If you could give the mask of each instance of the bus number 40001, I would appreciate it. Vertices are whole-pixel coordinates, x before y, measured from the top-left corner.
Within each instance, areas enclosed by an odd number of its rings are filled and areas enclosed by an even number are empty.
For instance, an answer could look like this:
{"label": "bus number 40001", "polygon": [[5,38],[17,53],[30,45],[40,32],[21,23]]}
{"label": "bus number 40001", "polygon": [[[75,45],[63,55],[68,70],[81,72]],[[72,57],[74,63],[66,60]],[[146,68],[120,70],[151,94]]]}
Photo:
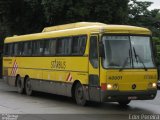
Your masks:
{"label": "bus number 40001", "polygon": [[108,79],[111,80],[122,80],[123,77],[121,76],[109,76]]}

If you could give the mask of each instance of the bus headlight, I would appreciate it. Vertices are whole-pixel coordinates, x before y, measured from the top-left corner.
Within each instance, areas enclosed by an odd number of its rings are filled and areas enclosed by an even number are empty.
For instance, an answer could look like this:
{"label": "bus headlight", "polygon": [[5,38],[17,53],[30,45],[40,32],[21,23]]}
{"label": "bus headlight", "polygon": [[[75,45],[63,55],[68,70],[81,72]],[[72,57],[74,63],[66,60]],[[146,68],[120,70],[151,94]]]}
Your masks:
{"label": "bus headlight", "polygon": [[150,88],[156,88],[157,86],[157,84],[155,83],[149,83],[148,86]]}
{"label": "bus headlight", "polygon": [[152,83],[152,87],[155,88],[157,87],[157,84],[156,83]]}
{"label": "bus headlight", "polygon": [[112,84],[114,85],[110,84],[107,84],[107,90],[117,90],[118,88],[118,84]]}
{"label": "bus headlight", "polygon": [[107,88],[108,90],[112,89],[112,85],[111,84],[107,84]]}

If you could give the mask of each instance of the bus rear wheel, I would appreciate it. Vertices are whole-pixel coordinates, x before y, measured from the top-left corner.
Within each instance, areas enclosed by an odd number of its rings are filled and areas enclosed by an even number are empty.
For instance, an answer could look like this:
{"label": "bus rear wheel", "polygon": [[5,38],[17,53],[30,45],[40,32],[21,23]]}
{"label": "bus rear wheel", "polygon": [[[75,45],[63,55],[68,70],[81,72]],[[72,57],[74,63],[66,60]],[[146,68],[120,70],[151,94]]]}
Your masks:
{"label": "bus rear wheel", "polygon": [[83,106],[85,106],[87,101],[86,100],[83,88],[81,84],[79,83],[77,83],[75,90],[75,99],[77,104]]}
{"label": "bus rear wheel", "polygon": [[25,81],[25,87],[26,95],[31,96],[33,93],[30,79],[28,76]]}
{"label": "bus rear wheel", "polygon": [[122,106],[126,106],[132,101],[130,100],[126,100],[124,101],[119,101],[118,103]]}
{"label": "bus rear wheel", "polygon": [[23,94],[24,93],[24,89],[21,78],[22,77],[18,76],[16,82],[17,87],[17,91],[18,93]]}

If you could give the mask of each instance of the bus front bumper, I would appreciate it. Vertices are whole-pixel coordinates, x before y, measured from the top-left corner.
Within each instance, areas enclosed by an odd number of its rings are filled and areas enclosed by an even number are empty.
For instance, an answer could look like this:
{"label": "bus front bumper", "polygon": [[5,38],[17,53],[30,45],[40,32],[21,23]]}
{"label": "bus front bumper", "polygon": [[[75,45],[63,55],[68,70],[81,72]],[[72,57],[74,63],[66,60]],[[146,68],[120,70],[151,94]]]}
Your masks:
{"label": "bus front bumper", "polygon": [[157,91],[155,88],[154,90],[138,91],[101,91],[101,101],[104,102],[114,102],[126,100],[149,100],[154,99],[157,93]]}

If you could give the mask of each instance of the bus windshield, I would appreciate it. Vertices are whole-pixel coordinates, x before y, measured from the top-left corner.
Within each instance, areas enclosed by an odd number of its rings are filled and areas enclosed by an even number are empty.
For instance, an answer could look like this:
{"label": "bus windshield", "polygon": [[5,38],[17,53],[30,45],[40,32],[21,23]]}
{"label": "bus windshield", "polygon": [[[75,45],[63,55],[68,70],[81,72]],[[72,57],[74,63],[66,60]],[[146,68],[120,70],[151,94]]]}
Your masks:
{"label": "bus windshield", "polygon": [[103,60],[103,67],[106,68],[146,68],[151,68],[155,67],[153,62],[151,48],[150,37],[146,36],[109,36],[105,35],[102,37],[102,41],[104,45],[105,57]]}

